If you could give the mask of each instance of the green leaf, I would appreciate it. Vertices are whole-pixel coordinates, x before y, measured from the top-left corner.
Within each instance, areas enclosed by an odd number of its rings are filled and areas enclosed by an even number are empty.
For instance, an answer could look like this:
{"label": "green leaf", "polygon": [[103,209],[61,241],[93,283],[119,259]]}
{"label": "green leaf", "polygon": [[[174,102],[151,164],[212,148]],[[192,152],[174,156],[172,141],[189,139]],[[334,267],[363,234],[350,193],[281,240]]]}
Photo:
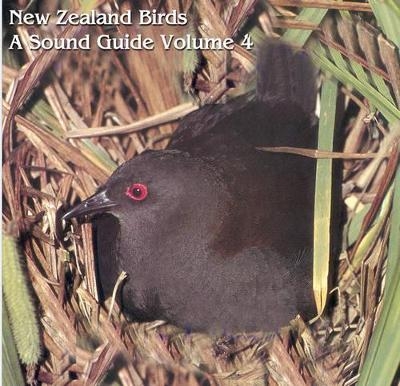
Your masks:
{"label": "green leaf", "polygon": [[2,308],[2,385],[10,385],[21,386],[25,385],[23,378],[21,369],[17,354],[14,340],[12,334],[8,316],[7,310],[4,303],[4,299],[3,297]]}
{"label": "green leaf", "polygon": [[[289,29],[283,34],[282,39],[302,48],[310,37],[313,31],[309,30]],[[304,8],[294,20],[301,21],[305,21],[310,22],[314,24],[319,25],[325,16],[329,9],[327,9]]]}
{"label": "green leaf", "polygon": [[18,353],[21,360],[24,364],[30,365],[38,363],[41,353],[39,328],[36,315],[36,310],[27,285],[27,280],[22,267],[21,258],[15,238],[3,233],[2,244],[3,292],[12,331]]}
{"label": "green leaf", "polygon": [[352,262],[352,266],[355,268],[359,268],[361,265],[365,256],[371,245],[381,232],[385,224],[386,219],[389,214],[393,193],[393,187],[388,190],[388,191],[382,203],[381,208],[377,217],[374,222],[370,227],[360,243],[354,256]]}
{"label": "green leaf", "polygon": [[[319,316],[325,307],[328,290],[328,282],[330,250],[330,234],[331,212],[332,188],[332,159],[317,159],[315,199],[314,222],[314,243],[313,252],[314,256],[313,277],[313,288]],[[338,83],[335,79],[327,78],[322,85],[321,100],[321,108],[319,125],[318,144],[318,149],[329,151],[333,151],[333,143],[336,112],[336,104],[338,87]]]}
{"label": "green leaf", "polygon": [[370,209],[371,205],[372,204],[368,203],[360,210],[355,213],[351,220],[348,224],[347,229],[347,237],[348,245],[352,245],[357,239],[360,233],[365,215],[367,214]]}
{"label": "green leaf", "polygon": [[109,174],[110,174],[116,169],[117,165],[110,157],[104,148],[98,146],[88,139],[82,139],[82,143],[85,149],[84,153],[94,164],[98,166]]}
{"label": "green leaf", "polygon": [[[394,122],[400,119],[400,110],[375,88],[369,83],[359,79],[350,71],[348,67],[344,65],[346,62],[339,51],[333,48],[328,49],[332,59],[328,58],[327,53],[319,42],[315,41],[312,48],[312,57],[317,66],[330,73],[341,82],[346,85],[352,86],[368,99],[374,106],[376,106],[389,122]],[[346,59],[352,66],[356,63],[352,60]]]}
{"label": "green leaf", "polygon": [[398,166],[394,183],[394,190],[388,253],[384,293],[383,298],[382,312],[372,336],[365,361],[361,371],[359,386],[372,385],[391,385],[395,378],[395,376],[400,364],[400,332],[399,328],[400,324],[400,259],[400,167]]}
{"label": "green leaf", "polygon": [[400,48],[400,4],[398,0],[370,0],[369,3],[377,20],[379,25],[385,34],[387,38],[391,40]]}
{"label": "green leaf", "polygon": [[[400,281],[400,165],[398,164],[395,178],[394,187],[393,205],[392,210],[391,227],[389,239],[388,259],[387,274],[386,280],[389,286],[396,281]],[[390,129],[396,132],[400,136],[400,122]]]}

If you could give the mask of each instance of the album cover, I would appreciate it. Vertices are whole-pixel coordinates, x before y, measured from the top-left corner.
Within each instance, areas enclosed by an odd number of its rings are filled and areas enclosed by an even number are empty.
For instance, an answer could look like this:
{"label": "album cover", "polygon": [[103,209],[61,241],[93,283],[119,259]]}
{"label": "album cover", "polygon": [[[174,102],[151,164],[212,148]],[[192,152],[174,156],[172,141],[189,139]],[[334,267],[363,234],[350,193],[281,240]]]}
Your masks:
{"label": "album cover", "polygon": [[399,382],[400,342],[398,305],[400,301],[400,178],[398,165],[400,130],[400,6],[396,1],[224,0],[198,0],[32,1],[3,2],[2,135],[2,255],[3,385],[390,385]]}

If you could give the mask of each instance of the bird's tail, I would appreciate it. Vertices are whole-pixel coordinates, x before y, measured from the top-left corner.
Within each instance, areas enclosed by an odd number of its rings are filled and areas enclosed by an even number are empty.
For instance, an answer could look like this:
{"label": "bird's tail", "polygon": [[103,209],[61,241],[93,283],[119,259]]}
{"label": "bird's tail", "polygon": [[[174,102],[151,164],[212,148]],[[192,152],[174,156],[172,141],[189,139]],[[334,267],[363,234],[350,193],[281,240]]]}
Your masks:
{"label": "bird's tail", "polygon": [[257,56],[257,99],[268,104],[273,104],[281,102],[298,105],[306,115],[312,116],[315,110],[316,98],[316,71],[307,53],[303,50],[292,47],[281,41],[273,41],[269,40],[260,47]]}

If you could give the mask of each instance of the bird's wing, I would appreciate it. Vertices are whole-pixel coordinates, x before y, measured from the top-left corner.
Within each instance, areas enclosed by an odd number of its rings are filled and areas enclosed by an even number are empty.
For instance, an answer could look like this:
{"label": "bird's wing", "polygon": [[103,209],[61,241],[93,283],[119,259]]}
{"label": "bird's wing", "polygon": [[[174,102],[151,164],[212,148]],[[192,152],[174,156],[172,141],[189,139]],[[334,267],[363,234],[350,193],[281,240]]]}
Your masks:
{"label": "bird's wing", "polygon": [[257,57],[257,86],[256,90],[231,100],[224,104],[207,105],[183,118],[170,143],[170,148],[190,150],[192,140],[206,134],[223,135],[234,133],[253,146],[298,146],[305,147],[314,145],[315,140],[312,129],[316,99],[316,72],[308,55],[302,50],[296,50],[286,44],[279,41],[275,42],[268,41],[259,50]]}
{"label": "bird's wing", "polygon": [[179,148],[189,142],[198,137],[213,131],[220,123],[244,109],[251,103],[251,100],[255,100],[255,93],[253,92],[238,97],[223,104],[211,104],[205,105],[199,109],[189,114],[182,119],[169,144],[169,148]]}

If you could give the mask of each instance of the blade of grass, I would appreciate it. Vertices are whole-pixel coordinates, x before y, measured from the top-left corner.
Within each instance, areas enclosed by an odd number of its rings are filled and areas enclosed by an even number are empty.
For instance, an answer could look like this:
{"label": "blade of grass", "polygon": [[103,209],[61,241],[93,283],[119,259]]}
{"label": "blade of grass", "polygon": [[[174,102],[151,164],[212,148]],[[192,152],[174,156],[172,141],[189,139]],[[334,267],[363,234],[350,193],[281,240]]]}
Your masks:
{"label": "blade of grass", "polygon": [[[319,25],[327,13],[328,9],[322,9],[306,8],[308,9],[303,9],[295,19],[295,20],[300,21],[310,22],[316,25]],[[312,30],[307,30],[291,29],[286,31],[282,37],[282,39],[293,44],[298,46],[303,47],[311,35]]]}
{"label": "blade of grass", "polygon": [[[323,48],[319,42],[315,42],[312,49],[313,59],[317,66],[332,74],[340,81],[344,84],[353,86],[368,99],[369,99],[372,104],[378,108],[389,122],[394,122],[400,119],[400,110],[398,109],[391,103],[369,83],[363,82],[358,79],[349,71],[338,66],[329,59],[328,58]],[[336,55],[340,55],[340,52],[330,47],[330,53]],[[349,60],[350,64],[353,60]],[[335,61],[337,63],[337,57]]]}
{"label": "blade of grass", "polygon": [[[355,40],[356,40],[354,22],[349,12],[345,11],[341,11],[341,17],[338,21],[338,31],[343,40],[348,51],[353,55],[357,55],[356,51]],[[382,78],[371,71],[369,74],[371,75],[373,82],[378,90],[390,103],[395,104],[389,89]],[[358,61],[354,60],[350,62],[352,71],[361,82],[366,83],[370,83],[370,80],[368,76],[368,73]]]}
{"label": "blade of grass", "polygon": [[19,357],[23,363],[29,365],[36,364],[39,360],[41,354],[40,341],[40,335],[35,306],[27,283],[27,278],[24,272],[23,267],[22,258],[19,251],[16,238],[8,234],[4,233],[2,239],[2,253],[3,259],[2,263],[3,275],[3,285],[2,287],[5,301],[8,312],[10,325]]}
{"label": "blade of grass", "polygon": [[353,245],[360,233],[362,227],[362,223],[366,214],[367,214],[371,206],[370,202],[364,206],[360,211],[356,212],[348,225],[348,232],[347,230],[348,238],[348,245]]}
{"label": "blade of grass", "polygon": [[[384,226],[386,219],[390,209],[390,204],[392,197],[392,188],[390,188],[387,193],[382,203],[381,208],[375,222],[370,226],[367,232],[358,245],[351,262],[353,267],[357,269],[361,266],[363,260],[367,252],[382,230]],[[361,224],[360,233],[362,230],[362,226]],[[361,220],[365,221],[365,217]]]}
{"label": "blade of grass", "polygon": [[[399,259],[400,255],[400,169],[397,164],[396,174],[394,179],[392,211],[388,252],[385,290],[383,297],[383,304],[382,313],[372,337],[370,345],[364,365],[361,371],[360,385],[374,385],[378,380],[387,384],[392,384],[400,362],[400,352],[398,348],[400,344],[400,334],[397,327],[400,323],[400,311],[398,307],[400,299],[400,263]],[[392,134],[397,136],[397,142],[394,149],[398,152],[399,144],[398,136],[400,133],[400,124],[396,123],[391,129]]]}
{"label": "blade of grass", "polygon": [[372,12],[369,4],[364,3],[347,1],[345,2],[321,0],[268,0],[271,5],[310,8],[336,9],[363,12]]}
{"label": "blade of grass", "polygon": [[19,115],[16,119],[17,126],[19,130],[24,132],[28,137],[30,132],[34,133],[52,149],[57,153],[62,155],[69,154],[69,162],[71,162],[85,171],[100,182],[104,183],[108,177],[108,173],[88,159],[81,151],[70,144],[50,134],[45,130],[39,126],[35,125]]}
{"label": "blade of grass", "polygon": [[94,127],[90,128],[73,130],[67,133],[67,138],[77,138],[109,135],[124,134],[140,131],[152,127],[176,120],[188,114],[193,111],[199,108],[192,103],[188,102],[179,105],[165,111],[129,124],[119,126],[103,127]]}
{"label": "blade of grass", "polygon": [[[13,117],[26,100],[30,98],[30,93],[25,90],[30,90],[38,85],[40,80],[46,74],[49,67],[56,59],[58,54],[54,53],[45,53],[41,52],[35,56],[30,50],[27,54],[31,58],[31,62],[25,66],[33,68],[29,71],[19,70],[20,76],[17,78],[10,104],[10,111],[6,118],[8,123],[9,116]],[[35,118],[39,118],[39,122],[46,122],[46,131],[48,127],[52,135],[55,135],[61,139],[64,133],[49,103],[41,97],[32,103],[30,110]],[[78,144],[82,151],[94,164],[105,170],[107,174],[111,174],[117,165],[102,147],[98,146],[87,140],[83,140]],[[82,34],[81,28],[76,31],[69,26],[62,32],[61,36],[68,36],[71,34]],[[95,1],[90,0],[81,5],[87,9],[95,5]],[[11,121],[5,129],[10,129]],[[25,32],[21,29],[20,33]],[[49,52],[55,51],[51,49]]]}
{"label": "blade of grass", "polygon": [[[395,281],[400,281],[400,167],[398,164],[395,178],[395,182],[393,203],[391,225],[391,230],[389,238],[388,262],[387,273],[387,279],[388,285]],[[395,129],[400,134],[400,121]],[[399,150],[399,142],[397,145]]]}
{"label": "blade of grass", "polygon": [[369,3],[375,16],[377,20],[379,25],[388,38],[394,42],[400,48],[400,5],[398,0],[370,0]]}
{"label": "blade of grass", "polygon": [[5,385],[12,385],[21,386],[25,385],[23,378],[21,369],[17,354],[14,340],[12,336],[11,327],[9,321],[7,311],[4,303],[4,299],[3,297],[2,306],[2,383]]}
{"label": "blade of grass", "polygon": [[[326,302],[328,290],[328,284],[330,245],[330,230],[331,210],[332,188],[332,159],[317,159],[315,199],[314,221],[313,276],[313,290],[319,316],[323,312]],[[338,87],[338,83],[335,79],[327,78],[322,85],[321,102],[321,108],[318,139],[318,149],[329,151],[333,151],[333,142],[336,112],[336,103]]]}
{"label": "blade of grass", "polygon": [[[36,56],[34,60],[28,63],[20,69],[18,77],[15,81],[9,100],[10,107],[10,111],[5,120],[4,125],[4,147],[3,147],[6,157],[12,149],[11,132],[14,118],[18,111],[28,99],[42,78],[47,72],[56,59],[62,52],[62,50],[56,50],[43,50]],[[81,26],[67,26],[58,37],[63,38],[73,38],[81,36],[85,29]]]}
{"label": "blade of grass", "polygon": [[[359,43],[368,63],[374,67],[379,67],[379,62],[375,51],[376,37],[378,35],[378,31],[372,28],[373,27],[366,23],[359,22],[356,26],[357,34]],[[370,71],[371,76],[374,83],[378,90],[386,97],[390,100],[391,96],[389,88],[382,77],[378,76],[375,71]],[[393,91],[394,91],[396,95],[395,86]],[[395,85],[391,82],[393,87]],[[390,95],[390,98],[387,96]]]}
{"label": "blade of grass", "polygon": [[393,381],[400,363],[400,332],[398,328],[400,324],[400,309],[398,305],[400,304],[400,264],[399,260],[400,252],[400,168],[398,167],[395,180],[395,188],[393,201],[391,229],[389,243],[385,293],[383,299],[383,306],[382,313],[373,334],[365,362],[362,368],[359,382],[359,386],[384,384],[389,386]]}

